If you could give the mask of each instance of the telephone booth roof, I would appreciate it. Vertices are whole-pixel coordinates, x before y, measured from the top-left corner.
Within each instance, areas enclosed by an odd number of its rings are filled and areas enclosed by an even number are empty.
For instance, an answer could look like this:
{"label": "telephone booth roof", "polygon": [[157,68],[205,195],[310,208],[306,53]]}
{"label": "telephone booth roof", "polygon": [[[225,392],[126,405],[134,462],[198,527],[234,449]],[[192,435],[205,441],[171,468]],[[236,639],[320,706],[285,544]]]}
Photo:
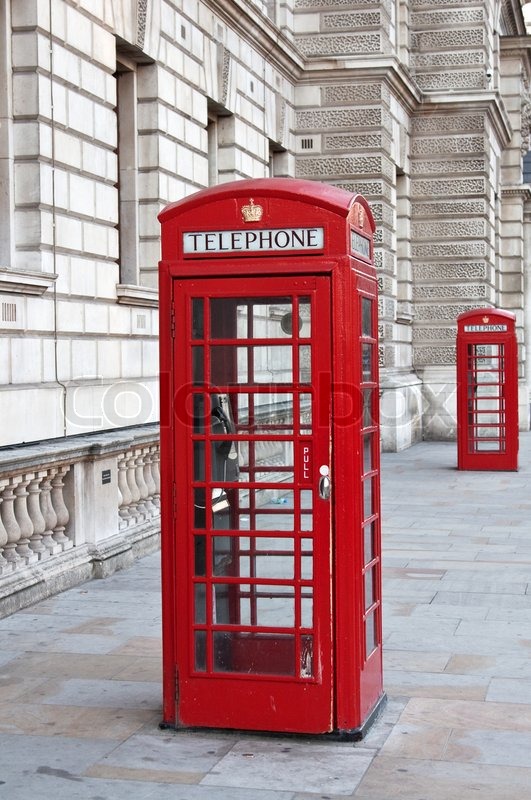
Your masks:
{"label": "telephone booth roof", "polygon": [[516,318],[515,313],[490,307],[471,309],[470,311],[464,312],[457,317],[457,322],[459,326],[465,324],[473,319],[480,318],[487,316],[498,319],[502,319],[508,322],[515,323]]}
{"label": "telephone booth roof", "polygon": [[[249,180],[239,180],[204,189],[169,205],[161,211],[158,217],[162,225],[162,260],[188,259],[198,255],[184,251],[181,233],[188,229],[194,231],[233,231],[238,229],[276,231],[292,226],[303,228],[315,225],[321,232],[321,245],[307,250],[306,254],[336,256],[350,253],[370,262],[375,223],[367,201],[361,195],[349,192],[337,187],[315,181],[286,178],[262,178]],[[208,254],[216,258],[231,255],[243,256],[273,255],[273,253],[217,253]],[[255,217],[244,219],[241,215],[248,209],[258,212]],[[289,254],[297,255],[295,248]]]}
{"label": "telephone booth roof", "polygon": [[371,232],[374,233],[375,225],[370,209],[365,199],[357,193],[351,193],[334,186],[315,181],[286,178],[262,178],[258,179],[242,179],[200,190],[192,195],[181,199],[166,206],[158,215],[160,222],[165,223],[184,212],[192,211],[203,204],[250,196],[253,192],[273,198],[296,201],[316,206],[346,218],[355,202],[359,202],[366,207],[371,225]]}

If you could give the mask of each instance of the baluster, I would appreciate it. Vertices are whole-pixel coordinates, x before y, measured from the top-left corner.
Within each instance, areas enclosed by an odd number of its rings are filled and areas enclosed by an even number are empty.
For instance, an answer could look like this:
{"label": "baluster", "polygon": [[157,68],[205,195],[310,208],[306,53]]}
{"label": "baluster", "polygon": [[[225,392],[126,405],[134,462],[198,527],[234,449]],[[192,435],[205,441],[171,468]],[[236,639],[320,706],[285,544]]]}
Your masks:
{"label": "baluster", "polygon": [[11,565],[13,569],[17,568],[22,560],[16,550],[20,537],[20,528],[16,519],[14,511],[14,502],[15,498],[14,489],[19,480],[11,477],[2,494],[3,500],[0,508],[3,524],[7,533],[7,541],[4,547],[4,557]]}
{"label": "baluster", "polygon": [[128,450],[127,457],[127,482],[132,498],[129,508],[132,519],[137,522],[141,519],[142,515],[138,509],[138,505],[140,500],[140,492],[136,480],[135,459],[132,452]]}
{"label": "baluster", "polygon": [[42,513],[40,504],[41,484],[42,478],[46,476],[46,471],[42,471],[36,472],[29,484],[28,489],[29,496],[27,502],[28,512],[33,524],[33,533],[30,539],[29,546],[41,561],[49,556],[49,552],[43,541],[43,535],[46,530],[46,523]]}
{"label": "baluster", "polygon": [[136,453],[135,464],[135,478],[140,494],[140,499],[138,504],[138,508],[144,520],[149,516],[146,502],[148,497],[148,489],[144,477],[144,460],[142,450]]}
{"label": "baluster", "polygon": [[127,482],[127,463],[126,456],[124,455],[118,459],[118,486],[121,497],[121,502],[119,506],[119,515],[121,519],[120,524],[120,528],[125,528],[131,523],[131,512],[130,508],[132,500],[132,495]]}
{"label": "baluster", "polygon": [[69,520],[69,513],[64,501],[63,492],[64,483],[63,478],[69,470],[70,466],[60,467],[52,480],[51,499],[52,504],[57,517],[57,522],[53,534],[53,539],[60,545],[63,550],[67,550],[73,547],[73,543],[65,534],[65,528]]}
{"label": "baluster", "polygon": [[152,473],[155,485],[155,490],[153,496],[153,501],[156,507],[160,510],[160,471],[159,467],[160,461],[160,451],[158,445],[154,445],[151,449],[152,457]]}
{"label": "baluster", "polygon": [[147,489],[147,498],[145,504],[149,514],[152,518],[157,512],[156,506],[153,501],[153,497],[155,492],[155,484],[152,473],[152,459],[150,449],[151,448],[147,447],[143,449],[144,471],[144,478]]}
{"label": "baluster", "polygon": [[25,563],[29,565],[37,562],[38,556],[30,549],[29,545],[30,539],[33,534],[33,523],[29,514],[27,504],[28,493],[26,489],[30,481],[35,475],[32,473],[21,475],[15,491],[14,511],[20,530],[20,536],[18,544],[16,548],[18,554],[24,559]]}
{"label": "baluster", "polygon": [[50,555],[54,555],[62,552],[62,548],[53,538],[53,531],[57,524],[57,516],[54,510],[51,499],[51,482],[57,471],[57,468],[51,468],[47,470],[41,484],[40,501],[40,506],[45,522],[45,529],[42,540]]}
{"label": "baluster", "polygon": [[4,557],[3,552],[8,540],[8,535],[2,520],[1,511],[1,507],[3,500],[2,493],[8,482],[7,480],[0,480],[0,575],[12,571],[12,566]]}

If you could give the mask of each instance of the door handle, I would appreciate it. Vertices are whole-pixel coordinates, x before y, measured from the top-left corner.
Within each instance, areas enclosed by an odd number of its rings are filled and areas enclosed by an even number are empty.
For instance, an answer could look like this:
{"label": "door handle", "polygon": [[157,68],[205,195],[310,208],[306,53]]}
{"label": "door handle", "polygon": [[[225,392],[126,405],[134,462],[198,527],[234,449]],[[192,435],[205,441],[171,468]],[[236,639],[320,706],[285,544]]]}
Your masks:
{"label": "door handle", "polygon": [[319,493],[319,497],[324,500],[329,500],[331,491],[331,481],[329,475],[329,470],[328,466],[324,465],[320,467],[320,472],[319,487],[318,489]]}

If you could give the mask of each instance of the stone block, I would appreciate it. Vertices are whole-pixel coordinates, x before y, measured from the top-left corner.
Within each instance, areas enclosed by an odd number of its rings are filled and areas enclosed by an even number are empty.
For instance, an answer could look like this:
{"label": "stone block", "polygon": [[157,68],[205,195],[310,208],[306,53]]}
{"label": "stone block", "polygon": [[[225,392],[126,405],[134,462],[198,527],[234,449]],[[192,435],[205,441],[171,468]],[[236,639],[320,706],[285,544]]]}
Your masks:
{"label": "stone block", "polygon": [[98,357],[97,374],[107,381],[112,380],[119,380],[121,377],[121,344],[119,340],[112,339],[97,340],[97,353]]}
{"label": "stone block", "polygon": [[112,109],[94,102],[92,109],[94,117],[94,133],[95,139],[111,147],[115,148],[117,144],[117,119],[115,111]]}
{"label": "stone block", "polygon": [[107,228],[103,225],[89,222],[82,222],[83,235],[82,240],[82,248],[85,253],[104,257],[109,255]]}
{"label": "stone block", "polygon": [[77,302],[59,300],[57,304],[57,315],[58,329],[63,333],[81,333],[84,329],[84,307],[83,303]]}
{"label": "stone block", "polygon": [[13,113],[14,117],[34,117],[38,115],[39,111],[39,76],[35,73],[15,73],[13,76]]}
{"label": "stone block", "polygon": [[94,333],[107,334],[109,331],[109,319],[108,306],[98,303],[87,303],[85,306],[85,333]]}
{"label": "stone block", "polygon": [[126,379],[133,378],[138,378],[142,373],[142,342],[136,339],[122,340],[121,361],[121,376]]}
{"label": "stone block", "polygon": [[73,339],[71,343],[72,362],[75,372],[71,378],[76,381],[94,379],[97,375],[97,344],[95,340],[85,339]]}
{"label": "stone block", "polygon": [[38,388],[26,387],[0,392],[0,418],[2,422],[2,445],[17,444],[24,441],[28,442],[57,437],[63,435],[63,426],[61,408],[62,389],[58,386],[49,386]]}
{"label": "stone block", "polygon": [[82,232],[82,224],[79,220],[69,216],[64,216],[57,213],[55,222],[56,240],[56,245],[67,250],[78,251],[83,247]]}
{"label": "stone block", "polygon": [[68,126],[77,131],[90,138],[94,137],[94,103],[78,91],[67,90]]}
{"label": "stone block", "polygon": [[96,270],[95,263],[92,259],[73,256],[70,261],[70,268],[69,272],[70,280],[70,292],[74,295],[93,298],[97,295],[96,286]]}
{"label": "stone block", "polygon": [[119,281],[119,268],[117,263],[110,263],[107,261],[101,261],[95,260],[96,284],[96,292],[98,297],[116,300],[116,286]]}
{"label": "stone block", "polygon": [[[57,161],[68,166],[78,169],[82,169],[82,142],[78,137],[56,128],[54,131],[55,151],[57,155]],[[86,145],[83,142],[83,147]]]}
{"label": "stone block", "polygon": [[82,53],[86,53],[91,54],[92,48],[92,35],[93,25],[87,16],[72,6],[67,5],[66,10],[66,30],[68,45]]}
{"label": "stone block", "polygon": [[69,205],[70,209],[74,214],[82,216],[95,217],[95,186],[94,181],[85,177],[70,172],[69,177]]}
{"label": "stone block", "polygon": [[66,403],[66,413],[67,435],[76,435],[110,427],[104,413],[104,396],[107,387],[98,379],[79,385],[72,385],[67,388]]}

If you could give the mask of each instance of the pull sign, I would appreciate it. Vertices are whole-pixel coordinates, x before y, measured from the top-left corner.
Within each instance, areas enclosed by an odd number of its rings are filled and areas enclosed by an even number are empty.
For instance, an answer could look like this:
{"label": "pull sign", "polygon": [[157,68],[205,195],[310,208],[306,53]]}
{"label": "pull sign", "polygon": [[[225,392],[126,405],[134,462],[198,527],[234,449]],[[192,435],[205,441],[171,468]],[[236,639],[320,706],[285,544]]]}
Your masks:
{"label": "pull sign", "polygon": [[312,481],[312,462],[311,441],[303,441],[299,443],[300,466],[300,478],[302,482],[308,483]]}

